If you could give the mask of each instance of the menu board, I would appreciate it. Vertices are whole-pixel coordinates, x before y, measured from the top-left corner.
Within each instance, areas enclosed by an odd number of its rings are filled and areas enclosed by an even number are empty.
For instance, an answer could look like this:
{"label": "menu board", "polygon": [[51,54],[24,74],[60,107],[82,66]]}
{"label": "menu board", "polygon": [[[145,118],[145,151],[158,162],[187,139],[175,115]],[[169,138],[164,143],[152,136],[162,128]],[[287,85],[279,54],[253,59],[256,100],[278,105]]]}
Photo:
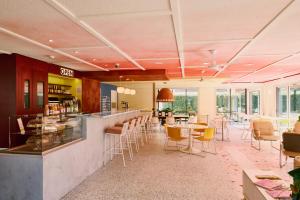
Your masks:
{"label": "menu board", "polygon": [[102,96],[101,103],[101,110],[102,112],[111,111],[111,100],[109,96]]}

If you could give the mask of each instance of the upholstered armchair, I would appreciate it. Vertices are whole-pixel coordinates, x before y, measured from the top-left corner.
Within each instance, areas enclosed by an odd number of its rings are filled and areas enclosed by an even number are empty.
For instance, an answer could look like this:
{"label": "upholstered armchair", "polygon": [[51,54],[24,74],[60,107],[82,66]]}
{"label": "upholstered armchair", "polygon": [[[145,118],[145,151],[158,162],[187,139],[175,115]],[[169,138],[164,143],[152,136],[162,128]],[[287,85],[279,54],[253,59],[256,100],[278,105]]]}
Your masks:
{"label": "upholstered armchair", "polygon": [[300,133],[300,122],[298,121],[297,121],[294,126],[293,132],[296,133]]}
{"label": "upholstered armchair", "polygon": [[[256,119],[251,122],[252,124],[252,132],[251,143],[251,147],[256,148],[254,149],[260,150],[261,148],[260,142],[263,141],[270,141],[272,147],[279,150],[279,149],[273,146],[272,143],[272,142],[277,141],[279,140],[279,136],[275,134],[275,132],[272,121],[264,119]],[[258,147],[257,147],[253,144],[253,140],[254,138],[257,142],[258,140]]]}
{"label": "upholstered armchair", "polygon": [[[294,157],[299,156],[300,156],[300,134],[293,132],[284,132],[282,135],[282,142],[280,146],[280,167],[282,167],[286,164],[288,157],[296,158]],[[283,164],[282,160],[282,156],[285,156],[285,161]],[[297,123],[299,124],[298,121]]]}

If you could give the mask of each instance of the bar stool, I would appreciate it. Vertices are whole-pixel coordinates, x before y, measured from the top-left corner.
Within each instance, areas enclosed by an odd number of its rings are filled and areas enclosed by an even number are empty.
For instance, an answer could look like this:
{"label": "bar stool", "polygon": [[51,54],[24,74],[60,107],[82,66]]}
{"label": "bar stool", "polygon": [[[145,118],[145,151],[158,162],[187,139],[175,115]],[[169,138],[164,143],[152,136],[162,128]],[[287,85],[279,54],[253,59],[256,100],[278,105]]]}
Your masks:
{"label": "bar stool", "polygon": [[[123,127],[112,127],[108,128],[105,130],[104,147],[105,151],[104,152],[104,164],[106,160],[106,154],[109,153],[110,153],[110,158],[112,161],[113,155],[117,154],[121,154],[122,155],[123,163],[124,167],[126,167],[124,152],[124,149],[128,149],[130,158],[131,161],[132,159],[132,150],[131,145],[129,141],[128,134],[128,127],[129,123],[127,122],[123,124]],[[117,146],[116,148],[116,142],[113,143],[115,144],[112,144],[112,137],[114,140],[117,138],[119,139],[118,143],[119,147]],[[110,137],[110,145],[107,151],[107,137]],[[127,140],[126,141],[126,147],[123,146],[123,139]],[[118,150],[118,152],[115,151]]]}
{"label": "bar stool", "polygon": [[136,133],[134,129],[136,124],[136,119],[132,119],[130,123],[130,125],[128,131],[129,138],[130,144],[134,144],[135,146],[136,152],[140,151],[139,150],[139,148],[138,139]]}
{"label": "bar stool", "polygon": [[143,115],[141,122],[141,127],[140,131],[141,131],[142,138],[145,138],[145,143],[148,143],[148,139],[146,126],[146,122],[148,118],[148,117],[147,115]]}
{"label": "bar stool", "polygon": [[139,140],[140,138],[141,144],[142,147],[144,145],[143,138],[141,132],[141,122],[142,118],[141,116],[139,117],[138,118],[136,122],[136,124],[134,130],[134,131],[137,137],[137,140]]}
{"label": "bar stool", "polygon": [[146,127],[149,134],[148,133],[150,140],[152,137],[153,132],[152,127],[152,113],[148,115],[148,119],[146,123]]}

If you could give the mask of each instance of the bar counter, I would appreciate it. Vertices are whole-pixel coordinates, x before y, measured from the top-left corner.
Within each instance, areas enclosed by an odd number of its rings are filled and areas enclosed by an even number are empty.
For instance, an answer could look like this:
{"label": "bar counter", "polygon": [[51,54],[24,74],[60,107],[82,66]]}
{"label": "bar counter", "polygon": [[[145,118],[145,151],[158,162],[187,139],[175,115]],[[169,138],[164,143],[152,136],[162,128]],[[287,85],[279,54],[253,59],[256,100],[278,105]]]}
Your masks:
{"label": "bar counter", "polygon": [[139,115],[141,111],[134,110],[123,112],[115,112],[95,113],[82,116],[82,128],[83,136],[82,138],[42,153],[41,155],[18,154],[4,153],[0,153],[0,199],[12,199],[55,200],[61,198],[98,169],[102,167],[104,163],[109,162],[104,160],[103,152],[104,152],[104,129],[115,124]]}

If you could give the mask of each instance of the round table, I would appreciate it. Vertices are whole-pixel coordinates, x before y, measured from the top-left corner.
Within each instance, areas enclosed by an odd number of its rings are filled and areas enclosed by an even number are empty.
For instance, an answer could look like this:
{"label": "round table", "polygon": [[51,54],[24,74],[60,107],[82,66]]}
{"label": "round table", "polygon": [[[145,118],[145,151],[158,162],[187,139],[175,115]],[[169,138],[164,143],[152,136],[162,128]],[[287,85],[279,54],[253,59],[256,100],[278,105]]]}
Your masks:
{"label": "round table", "polygon": [[176,124],[175,127],[178,127],[182,129],[188,129],[189,131],[189,141],[188,146],[180,149],[181,152],[191,154],[202,156],[204,156],[200,154],[202,151],[194,147],[193,146],[193,129],[204,129],[208,127],[204,125],[192,124]]}

